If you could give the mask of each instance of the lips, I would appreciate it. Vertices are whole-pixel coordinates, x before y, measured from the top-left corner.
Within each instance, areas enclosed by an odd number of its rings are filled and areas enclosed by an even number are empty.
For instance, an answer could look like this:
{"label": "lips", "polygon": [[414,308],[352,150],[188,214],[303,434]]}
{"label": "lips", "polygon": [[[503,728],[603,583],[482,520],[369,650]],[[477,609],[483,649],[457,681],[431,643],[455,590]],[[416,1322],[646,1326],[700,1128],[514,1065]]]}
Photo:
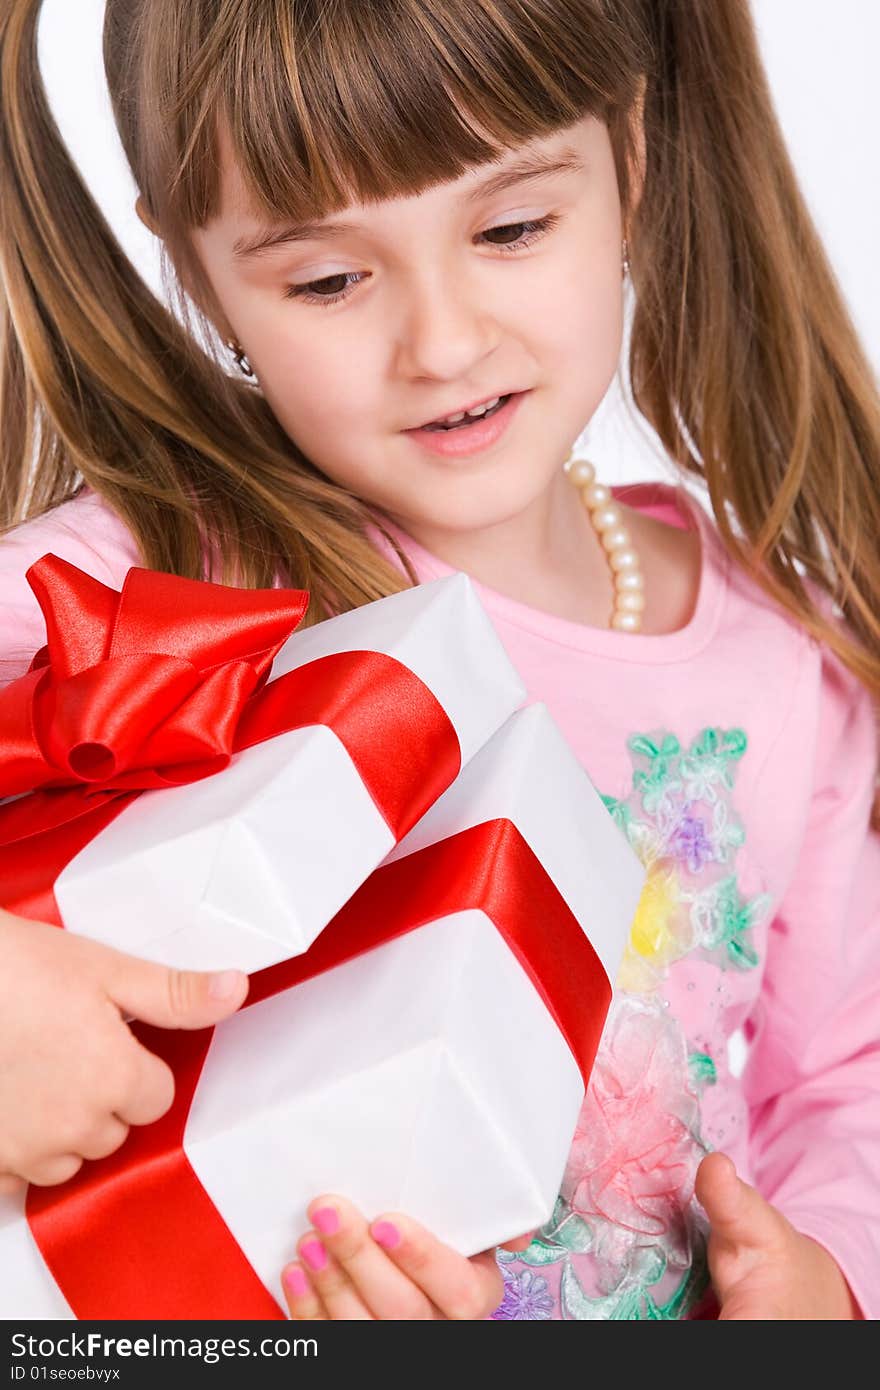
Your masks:
{"label": "lips", "polygon": [[469,460],[490,450],[503,438],[527,397],[529,392],[514,392],[499,401],[497,409],[472,417],[453,428],[421,426],[404,432],[418,448],[434,457],[451,463]]}

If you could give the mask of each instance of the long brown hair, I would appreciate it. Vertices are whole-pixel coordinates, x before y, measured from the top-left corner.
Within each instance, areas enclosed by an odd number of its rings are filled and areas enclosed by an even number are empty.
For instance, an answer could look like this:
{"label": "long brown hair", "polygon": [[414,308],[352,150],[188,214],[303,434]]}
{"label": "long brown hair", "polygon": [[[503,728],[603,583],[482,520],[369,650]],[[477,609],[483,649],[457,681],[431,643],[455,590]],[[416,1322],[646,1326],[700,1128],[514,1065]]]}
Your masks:
{"label": "long brown hair", "polygon": [[[173,314],[149,292],[117,243],[69,159],[48,108],[37,65],[38,0],[7,0],[0,24],[0,267],[4,283],[0,401],[0,527],[35,516],[89,484],[130,527],[146,565],[195,577],[206,573],[206,537],[214,538],[223,579],[266,586],[279,576],[312,592],[311,620],[368,601],[405,583],[369,544],[367,527],[382,518],[324,476],[285,434],[258,392],[224,368],[210,293],[188,235],[219,209],[217,133],[223,123],[256,206],[273,219],[323,216],[350,203],[417,193],[511,147],[594,114],[609,127],[627,225],[636,298],[629,366],[634,399],[679,468],[704,480],[724,543],[770,593],[880,696],[880,408],[875,382],[804,202],[774,114],[747,0],[202,0],[107,0],[104,60],[117,124],[135,180],[180,282]],[[639,158],[631,115],[643,82],[646,167],[641,201],[632,208],[630,172]]]}

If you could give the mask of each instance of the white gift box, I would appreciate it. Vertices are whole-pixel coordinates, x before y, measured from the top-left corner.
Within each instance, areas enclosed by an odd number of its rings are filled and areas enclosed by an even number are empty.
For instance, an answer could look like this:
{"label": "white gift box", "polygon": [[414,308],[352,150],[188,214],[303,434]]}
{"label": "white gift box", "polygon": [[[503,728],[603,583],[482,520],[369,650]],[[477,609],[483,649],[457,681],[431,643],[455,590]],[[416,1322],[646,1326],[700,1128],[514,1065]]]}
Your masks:
{"label": "white gift box", "polygon": [[[296,1235],[308,1229],[306,1203],[325,1192],[349,1196],[370,1219],[395,1209],[410,1214],[464,1255],[494,1246],[543,1224],[552,1212],[583,1096],[580,1068],[530,977],[485,911],[470,909],[446,915],[303,983],[246,1008],[215,1030],[189,1112],[182,1146],[195,1173],[258,1277],[277,1300],[281,1267],[294,1256]],[[644,870],[542,704],[515,713],[389,857],[391,863],[485,821],[510,820],[539,860],[590,941],[610,981],[615,978],[644,881]],[[0,1217],[0,1304],[16,1317],[72,1316],[35,1246],[18,1204],[6,1198],[6,1221]],[[185,1250],[185,1240],[174,1237],[173,1250]]]}
{"label": "white gift box", "polygon": [[[239,753],[223,772],[185,786],[145,792],[72,859],[55,881],[55,897],[66,929],[141,957],[180,968],[259,970],[304,951],[396,842],[338,735],[323,724],[290,731]],[[274,660],[271,679],[336,652],[371,651],[389,655],[411,670],[440,701],[458,736],[463,766],[523,700],[526,693],[466,575],[458,574],[395,594],[292,635]]]}

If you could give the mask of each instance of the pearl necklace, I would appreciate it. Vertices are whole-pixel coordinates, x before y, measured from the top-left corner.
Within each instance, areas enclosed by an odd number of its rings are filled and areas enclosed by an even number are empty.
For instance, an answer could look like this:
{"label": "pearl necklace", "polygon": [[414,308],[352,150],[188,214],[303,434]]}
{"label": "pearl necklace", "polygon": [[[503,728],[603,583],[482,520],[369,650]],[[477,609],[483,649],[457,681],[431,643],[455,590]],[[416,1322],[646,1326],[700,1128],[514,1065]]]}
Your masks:
{"label": "pearl necklace", "polygon": [[587,459],[571,457],[564,467],[572,484],[579,489],[592,524],[607,555],[615,586],[615,599],[610,624],[613,629],[635,633],[641,629],[643,612],[645,607],[644,579],[638,555],[624,526],[621,509],[614,501],[609,487],[595,480],[595,467]]}

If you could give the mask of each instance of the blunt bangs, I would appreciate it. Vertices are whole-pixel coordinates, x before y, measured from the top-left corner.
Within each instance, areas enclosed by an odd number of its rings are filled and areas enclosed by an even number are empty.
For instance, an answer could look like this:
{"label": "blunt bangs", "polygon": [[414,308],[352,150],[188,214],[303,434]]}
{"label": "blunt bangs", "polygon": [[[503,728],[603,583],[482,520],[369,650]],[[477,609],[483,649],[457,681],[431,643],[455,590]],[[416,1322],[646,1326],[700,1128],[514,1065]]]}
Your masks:
{"label": "blunt bangs", "polygon": [[170,96],[158,118],[153,156],[164,150],[166,167],[151,178],[150,199],[161,222],[200,227],[220,209],[219,129],[222,125],[255,210],[270,223],[322,218],[347,206],[416,194],[499,157],[530,139],[547,136],[591,114],[610,126],[635,98],[639,71],[631,41],[599,3],[565,3],[559,0],[436,0],[238,0],[208,14],[208,6],[192,5],[189,28],[173,59],[168,47],[154,49],[154,59],[175,64],[159,85]]}

